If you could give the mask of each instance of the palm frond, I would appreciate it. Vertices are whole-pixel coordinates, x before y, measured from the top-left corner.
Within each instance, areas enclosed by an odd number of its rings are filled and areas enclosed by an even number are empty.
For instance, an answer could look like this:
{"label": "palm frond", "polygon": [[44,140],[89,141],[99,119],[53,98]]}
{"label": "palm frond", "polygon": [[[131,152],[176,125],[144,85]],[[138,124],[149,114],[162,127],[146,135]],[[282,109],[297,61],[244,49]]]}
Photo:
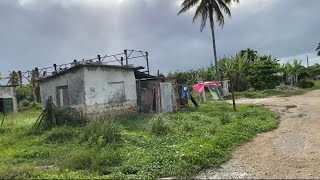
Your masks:
{"label": "palm frond", "polygon": [[217,0],[219,4],[221,10],[225,12],[230,18],[231,16],[231,12],[228,6],[224,1],[225,0]]}
{"label": "palm frond", "polygon": [[198,4],[200,0],[184,0],[184,1],[181,5],[182,8],[181,9],[178,14],[178,15],[187,11],[193,7],[197,4]]}
{"label": "palm frond", "polygon": [[223,27],[224,23],[224,18],[223,13],[222,13],[218,3],[216,0],[211,0],[210,6],[209,9],[210,7],[209,11],[210,11],[216,15],[217,21],[219,24],[219,26]]}
{"label": "palm frond", "polygon": [[202,31],[206,25],[207,20],[208,16],[208,5],[206,0],[203,0],[197,8],[195,14],[193,18],[193,22],[195,22],[196,19],[201,18],[200,32],[201,31]]}

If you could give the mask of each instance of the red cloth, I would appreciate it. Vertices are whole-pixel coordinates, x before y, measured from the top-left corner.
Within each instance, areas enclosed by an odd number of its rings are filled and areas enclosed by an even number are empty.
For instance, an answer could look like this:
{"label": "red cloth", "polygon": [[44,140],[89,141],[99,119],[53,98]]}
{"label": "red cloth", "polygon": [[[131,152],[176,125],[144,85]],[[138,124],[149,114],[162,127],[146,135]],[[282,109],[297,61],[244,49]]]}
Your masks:
{"label": "red cloth", "polygon": [[195,92],[200,93],[204,90],[204,87],[213,86],[219,87],[222,85],[218,82],[210,81],[212,82],[206,82],[193,85],[192,87]]}
{"label": "red cloth", "polygon": [[197,84],[192,86],[193,90],[198,93],[201,93],[204,89],[204,83],[200,83],[202,84]]}

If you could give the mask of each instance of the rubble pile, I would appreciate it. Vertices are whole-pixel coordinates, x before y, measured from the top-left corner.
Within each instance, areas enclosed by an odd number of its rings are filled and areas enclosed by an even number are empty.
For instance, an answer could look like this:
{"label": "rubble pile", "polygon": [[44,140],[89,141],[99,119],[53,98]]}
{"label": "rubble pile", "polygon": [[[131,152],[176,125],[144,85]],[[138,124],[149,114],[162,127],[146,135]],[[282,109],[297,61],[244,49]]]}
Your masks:
{"label": "rubble pile", "polygon": [[288,85],[279,85],[281,86],[277,86],[275,89],[276,91],[289,92],[299,91],[301,89],[299,87]]}

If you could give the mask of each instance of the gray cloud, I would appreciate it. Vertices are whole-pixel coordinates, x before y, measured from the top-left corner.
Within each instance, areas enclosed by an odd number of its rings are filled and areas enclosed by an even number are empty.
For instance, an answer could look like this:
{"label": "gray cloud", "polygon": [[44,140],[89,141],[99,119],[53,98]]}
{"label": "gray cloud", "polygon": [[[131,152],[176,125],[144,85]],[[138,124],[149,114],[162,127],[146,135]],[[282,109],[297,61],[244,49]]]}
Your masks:
{"label": "gray cloud", "polygon": [[[80,0],[49,0],[45,1],[35,0],[1,0],[0,5],[0,71],[3,75],[12,70],[24,70],[50,66],[54,63],[68,63],[74,59],[91,58],[99,54],[103,55],[121,52],[126,49],[146,50],[150,52],[151,68],[154,74],[158,68],[165,73],[179,69],[184,70],[209,65],[213,58],[210,32],[208,28],[201,34],[198,23],[192,24],[192,12],[177,17],[179,7],[176,0],[125,0],[121,3],[117,3],[113,0],[94,0],[90,1]],[[218,56],[231,55],[242,49],[251,48],[258,50],[260,54],[271,54],[275,57],[282,59],[289,59],[281,57],[294,57],[315,51],[316,45],[320,40],[316,38],[320,30],[320,25],[317,21],[318,7],[320,7],[320,1],[316,0],[247,0],[239,5],[232,7],[233,17],[227,20],[224,29],[216,28]],[[312,62],[316,62],[318,57],[313,57]]]}

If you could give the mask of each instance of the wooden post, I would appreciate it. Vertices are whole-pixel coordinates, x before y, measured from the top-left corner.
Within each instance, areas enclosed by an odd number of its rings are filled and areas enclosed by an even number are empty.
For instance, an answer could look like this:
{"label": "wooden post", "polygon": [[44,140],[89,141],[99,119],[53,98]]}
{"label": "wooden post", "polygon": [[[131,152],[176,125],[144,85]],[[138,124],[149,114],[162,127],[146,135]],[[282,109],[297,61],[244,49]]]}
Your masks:
{"label": "wooden post", "polygon": [[232,93],[231,91],[232,95],[233,109],[234,111],[238,111],[236,109],[235,94],[235,90],[233,81],[232,80],[230,81],[231,87]]}
{"label": "wooden post", "polygon": [[147,51],[146,53],[146,57],[147,65],[148,75],[150,75],[149,62],[149,58],[148,57],[149,55]]}
{"label": "wooden post", "polygon": [[123,64],[124,58],[122,56],[120,62],[121,60],[121,66],[123,66]]}
{"label": "wooden post", "polygon": [[[200,100],[203,102],[201,103],[206,103],[205,89],[204,87],[203,90],[200,94]],[[198,83],[205,83],[202,81],[198,81]]]}
{"label": "wooden post", "polygon": [[125,57],[126,63],[127,67],[128,65],[128,55],[127,50],[124,50]]}
{"label": "wooden post", "polygon": [[58,65],[54,64],[53,63],[54,71],[57,71],[57,66]]}
{"label": "wooden post", "polygon": [[19,78],[20,84],[20,86],[21,88],[23,83],[22,82],[22,72],[20,71],[18,71]]}
{"label": "wooden post", "polygon": [[39,69],[37,67],[35,68],[36,78],[40,77],[39,76]]}

